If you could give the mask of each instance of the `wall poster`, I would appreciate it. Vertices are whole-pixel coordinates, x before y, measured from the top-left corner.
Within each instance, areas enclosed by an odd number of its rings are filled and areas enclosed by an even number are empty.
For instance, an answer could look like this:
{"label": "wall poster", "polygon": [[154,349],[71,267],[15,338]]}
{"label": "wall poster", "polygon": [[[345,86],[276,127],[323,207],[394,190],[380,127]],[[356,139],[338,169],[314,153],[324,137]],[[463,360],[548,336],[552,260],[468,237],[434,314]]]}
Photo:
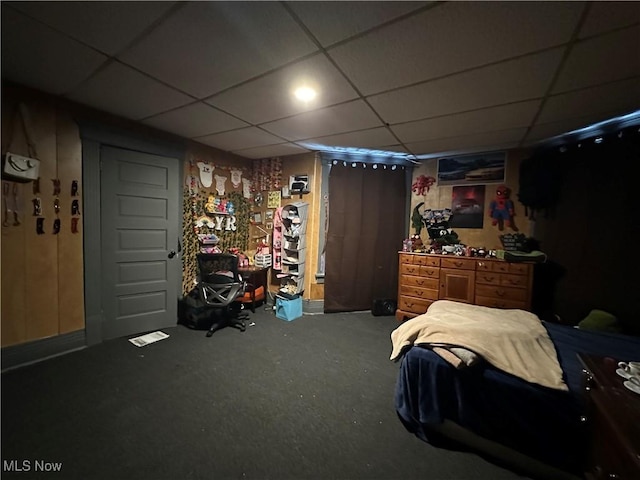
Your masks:
{"label": "wall poster", "polygon": [[485,185],[476,185],[472,186],[454,186],[452,189],[452,216],[449,221],[449,226],[453,228],[483,228],[485,196]]}
{"label": "wall poster", "polygon": [[444,158],[438,159],[438,172],[437,174],[438,186],[449,185],[468,185],[492,183],[504,183],[505,179],[505,172],[506,156],[505,152],[490,152],[483,153]]}

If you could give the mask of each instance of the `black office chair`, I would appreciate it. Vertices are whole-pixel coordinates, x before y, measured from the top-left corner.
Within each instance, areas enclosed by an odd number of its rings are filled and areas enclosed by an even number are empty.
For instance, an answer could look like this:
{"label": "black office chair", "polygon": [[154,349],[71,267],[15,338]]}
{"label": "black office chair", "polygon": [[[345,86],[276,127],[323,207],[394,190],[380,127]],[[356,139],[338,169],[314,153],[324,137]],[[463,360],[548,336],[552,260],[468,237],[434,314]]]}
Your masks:
{"label": "black office chair", "polygon": [[253,291],[252,287],[243,280],[238,270],[238,256],[228,253],[198,253],[197,257],[199,276],[197,287],[202,301],[208,306],[212,308],[213,322],[206,335],[210,337],[218,330],[227,326],[231,326],[244,332],[246,328],[245,321],[250,317],[246,312],[242,312],[243,304],[237,300],[248,291]]}

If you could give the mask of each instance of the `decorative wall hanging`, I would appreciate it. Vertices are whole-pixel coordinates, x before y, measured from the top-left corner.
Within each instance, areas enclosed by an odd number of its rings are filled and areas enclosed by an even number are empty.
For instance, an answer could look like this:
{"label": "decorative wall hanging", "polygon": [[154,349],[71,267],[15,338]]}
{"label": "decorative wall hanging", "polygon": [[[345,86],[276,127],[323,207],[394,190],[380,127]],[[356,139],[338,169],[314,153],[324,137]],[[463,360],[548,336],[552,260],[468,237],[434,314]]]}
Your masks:
{"label": "decorative wall hanging", "polygon": [[435,184],[435,178],[430,176],[420,175],[412,185],[412,192],[417,193],[415,194],[423,196],[430,191],[430,187]]}
{"label": "decorative wall hanging", "polygon": [[215,177],[216,191],[219,196],[224,196],[225,194],[225,183],[227,179],[227,177],[219,175],[215,175]]}
{"label": "decorative wall hanging", "polygon": [[198,162],[197,165],[199,169],[200,173],[200,179],[203,186],[207,188],[212,185],[213,181],[212,175],[215,168],[214,166],[204,162]]}
{"label": "decorative wall hanging", "polygon": [[213,215],[211,217],[204,215],[196,219],[195,223],[196,233],[200,231],[203,228],[210,230],[220,231],[224,230],[229,231],[234,231],[237,229],[236,222],[237,220],[235,215]]}
{"label": "decorative wall hanging", "polygon": [[[27,108],[24,103],[20,103],[15,113],[11,126],[7,150],[3,158],[2,177],[14,181],[27,182],[36,180],[39,176],[40,161],[36,151],[36,146],[32,129],[30,116]],[[23,130],[26,143],[26,156],[12,153],[16,151],[15,138],[15,134],[18,127]]]}
{"label": "decorative wall hanging", "polygon": [[38,178],[39,174],[40,161],[34,158],[27,157],[8,152],[4,155],[3,162],[3,169],[2,171],[3,177],[13,181],[26,182],[32,181]]}
{"label": "decorative wall hanging", "polygon": [[186,176],[185,182],[186,190],[189,195],[194,196],[198,194],[201,188],[201,184],[198,176],[190,174]]}
{"label": "decorative wall hanging", "polygon": [[230,170],[231,182],[234,188],[239,188],[242,183],[242,170],[233,168],[231,169]]}
{"label": "decorative wall hanging", "polygon": [[[19,219],[18,204],[19,206],[18,193],[18,185],[13,183],[12,194],[9,192],[11,184],[3,181],[2,192],[4,203],[4,215],[3,226],[8,227],[12,225],[18,227],[21,223]],[[10,224],[10,217],[13,217],[13,222]]]}
{"label": "decorative wall hanging", "polygon": [[243,198],[250,199],[251,197],[252,184],[251,180],[242,178]]}
{"label": "decorative wall hanging", "polygon": [[255,160],[253,164],[253,176],[252,187],[254,191],[266,191],[280,189],[282,185],[282,163],[280,158],[273,158],[269,159],[265,159]]}

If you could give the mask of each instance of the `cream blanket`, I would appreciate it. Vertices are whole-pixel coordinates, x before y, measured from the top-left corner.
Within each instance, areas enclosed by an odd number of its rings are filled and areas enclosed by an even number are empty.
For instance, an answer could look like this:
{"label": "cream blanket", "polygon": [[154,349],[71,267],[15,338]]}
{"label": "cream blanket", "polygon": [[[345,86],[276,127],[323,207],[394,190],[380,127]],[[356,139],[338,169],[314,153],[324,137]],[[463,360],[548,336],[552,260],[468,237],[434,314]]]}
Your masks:
{"label": "cream blanket", "polygon": [[558,361],[556,350],[546,330],[537,316],[527,311],[515,309],[505,310],[479,306],[445,300],[440,300],[433,303],[425,313],[405,322],[391,333],[392,349],[391,360],[397,360],[406,346],[424,344],[439,347],[445,346],[466,348],[477,354],[495,367],[530,382],[554,389],[569,390],[562,378],[562,371]]}

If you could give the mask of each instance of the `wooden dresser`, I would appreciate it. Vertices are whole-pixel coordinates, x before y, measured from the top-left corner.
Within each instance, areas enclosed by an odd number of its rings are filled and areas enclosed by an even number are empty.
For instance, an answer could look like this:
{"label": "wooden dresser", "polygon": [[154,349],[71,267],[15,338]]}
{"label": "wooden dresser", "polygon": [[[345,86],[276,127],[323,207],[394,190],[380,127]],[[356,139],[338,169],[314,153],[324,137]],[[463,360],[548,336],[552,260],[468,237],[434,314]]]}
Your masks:
{"label": "wooden dresser", "polygon": [[531,309],[532,286],[534,269],[534,263],[512,263],[492,258],[463,257],[447,255],[399,252],[399,270],[398,307],[395,317],[400,321],[414,317],[425,312],[430,304],[439,299],[445,299],[498,308],[517,308],[527,310]]}
{"label": "wooden dresser", "polygon": [[623,385],[624,380],[616,374],[617,359],[580,354],[579,358],[583,366],[583,382],[584,392],[587,402],[587,413],[585,420],[589,428],[589,450],[585,470],[586,479],[640,479],[640,395],[626,389]]}

